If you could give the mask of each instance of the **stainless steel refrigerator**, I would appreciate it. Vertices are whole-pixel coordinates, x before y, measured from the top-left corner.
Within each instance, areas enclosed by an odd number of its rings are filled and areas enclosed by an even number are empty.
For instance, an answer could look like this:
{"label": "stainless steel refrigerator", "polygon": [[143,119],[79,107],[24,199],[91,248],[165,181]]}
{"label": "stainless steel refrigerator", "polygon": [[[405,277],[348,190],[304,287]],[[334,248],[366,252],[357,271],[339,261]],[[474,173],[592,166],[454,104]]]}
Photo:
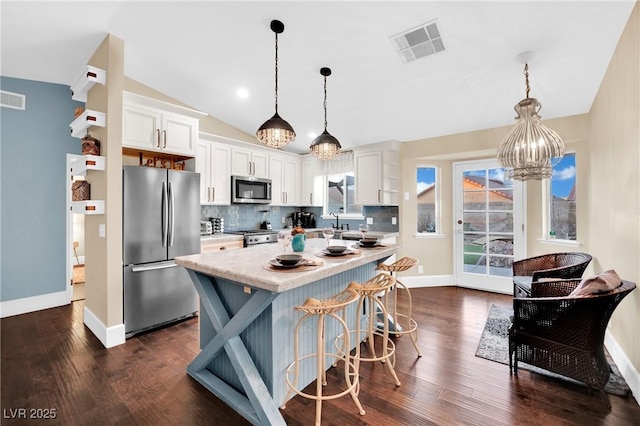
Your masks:
{"label": "stainless steel refrigerator", "polygon": [[195,315],[198,309],[197,294],[186,269],[175,264],[173,259],[177,256],[200,253],[200,208],[199,193],[200,177],[198,173],[126,165],[123,169],[123,257],[124,279],[124,320],[126,337]]}

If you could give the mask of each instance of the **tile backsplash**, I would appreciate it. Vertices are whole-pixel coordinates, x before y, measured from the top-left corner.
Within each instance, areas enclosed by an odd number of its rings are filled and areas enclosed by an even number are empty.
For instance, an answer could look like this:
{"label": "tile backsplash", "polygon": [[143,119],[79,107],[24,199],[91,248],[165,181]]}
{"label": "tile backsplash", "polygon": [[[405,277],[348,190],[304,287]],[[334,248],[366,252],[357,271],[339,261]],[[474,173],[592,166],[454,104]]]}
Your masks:
{"label": "tile backsplash", "polygon": [[[322,207],[307,207],[303,208],[262,205],[252,205],[234,204],[229,206],[217,206],[205,205],[201,206],[201,220],[207,220],[212,217],[220,217],[224,219],[224,227],[225,231],[244,229],[258,229],[261,222],[266,221],[271,222],[273,229],[280,229],[285,226],[282,222],[282,218],[291,217],[292,213],[299,211],[313,212],[316,220],[316,227],[320,228],[330,226],[336,219],[327,220],[321,218],[322,212]],[[371,231],[386,232],[399,232],[399,215],[397,206],[364,206],[363,211],[363,216],[373,218],[373,224],[369,226]],[[363,223],[363,220],[349,220],[340,218],[340,224],[348,224],[350,230],[357,230],[359,224]],[[396,224],[392,223],[395,216]]]}

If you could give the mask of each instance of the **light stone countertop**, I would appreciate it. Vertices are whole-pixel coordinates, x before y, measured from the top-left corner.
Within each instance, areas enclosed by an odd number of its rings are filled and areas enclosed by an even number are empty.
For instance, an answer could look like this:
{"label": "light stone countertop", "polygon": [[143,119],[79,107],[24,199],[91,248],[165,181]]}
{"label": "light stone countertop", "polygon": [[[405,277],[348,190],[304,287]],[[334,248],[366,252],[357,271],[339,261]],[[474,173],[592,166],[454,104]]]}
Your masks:
{"label": "light stone countertop", "polygon": [[[314,255],[326,246],[325,239],[311,238],[306,241],[305,250],[300,253],[303,257],[316,261],[321,261],[325,264],[314,269],[301,270],[293,269],[278,271],[267,270],[263,267],[277,255],[283,253],[282,247],[278,244],[261,244],[241,249],[177,257],[175,260],[178,265],[207,275],[224,278],[233,281],[252,287],[274,292],[284,292],[328,277],[375,261],[382,260],[399,252],[401,246],[393,244],[386,244],[382,247],[360,249],[361,255],[349,255],[338,257],[319,257]],[[350,247],[355,242],[343,240],[332,240],[332,244],[343,244]],[[292,253],[291,248],[287,247],[287,253]]]}

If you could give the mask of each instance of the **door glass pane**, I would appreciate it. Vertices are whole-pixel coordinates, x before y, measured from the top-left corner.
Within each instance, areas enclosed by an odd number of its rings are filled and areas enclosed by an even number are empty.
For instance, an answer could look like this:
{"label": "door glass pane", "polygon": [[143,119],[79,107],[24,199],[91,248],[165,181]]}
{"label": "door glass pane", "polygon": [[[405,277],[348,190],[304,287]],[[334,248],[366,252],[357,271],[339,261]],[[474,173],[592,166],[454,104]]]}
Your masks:
{"label": "door glass pane", "polygon": [[489,232],[500,232],[513,233],[513,213],[510,211],[503,212],[489,212]]}
{"label": "door glass pane", "polygon": [[501,276],[512,276],[511,268],[514,253],[513,238],[514,225],[513,180],[505,180],[505,174],[503,169],[484,169],[463,172],[463,192],[462,196],[463,204],[463,239],[464,243],[463,254],[464,272]]}
{"label": "door glass pane", "polygon": [[464,232],[474,232],[478,231],[485,232],[486,230],[486,212],[475,213],[477,212],[464,212],[463,215],[464,228]]}

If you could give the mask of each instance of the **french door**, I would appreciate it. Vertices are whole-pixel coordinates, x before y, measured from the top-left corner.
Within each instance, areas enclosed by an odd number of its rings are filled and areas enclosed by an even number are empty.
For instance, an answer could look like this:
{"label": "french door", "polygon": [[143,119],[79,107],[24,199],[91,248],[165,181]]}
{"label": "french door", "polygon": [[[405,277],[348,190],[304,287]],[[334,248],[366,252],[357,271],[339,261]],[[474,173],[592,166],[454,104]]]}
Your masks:
{"label": "french door", "polygon": [[502,293],[512,293],[512,263],[514,258],[522,258],[526,245],[524,227],[524,188],[522,182],[505,179],[506,171],[499,167],[495,159],[454,163],[454,247],[455,277],[457,285],[472,288]]}

